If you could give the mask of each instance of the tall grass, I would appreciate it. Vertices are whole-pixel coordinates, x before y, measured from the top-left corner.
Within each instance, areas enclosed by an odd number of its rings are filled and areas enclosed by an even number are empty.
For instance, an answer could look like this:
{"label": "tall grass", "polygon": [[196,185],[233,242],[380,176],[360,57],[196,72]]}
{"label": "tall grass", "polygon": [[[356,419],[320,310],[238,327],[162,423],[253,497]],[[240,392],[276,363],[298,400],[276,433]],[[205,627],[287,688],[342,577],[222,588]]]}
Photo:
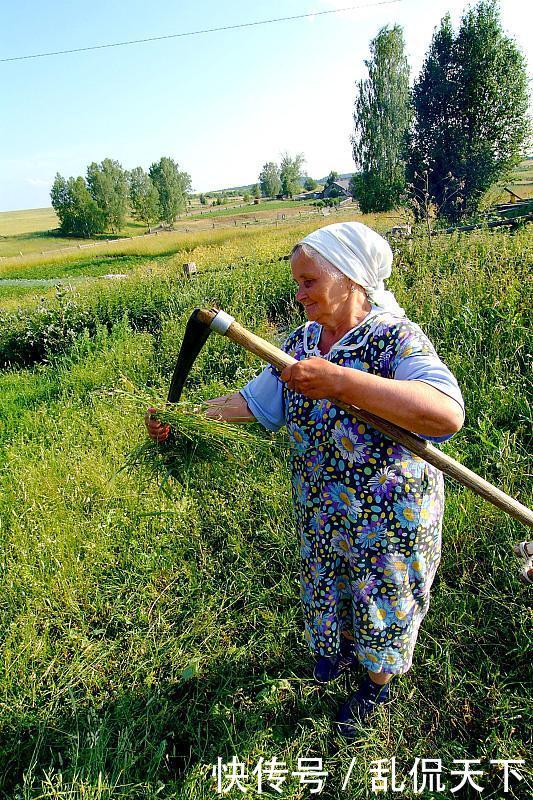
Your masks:
{"label": "tall grass", "polygon": [[[77,333],[64,348],[51,348],[29,368],[11,368],[0,374],[1,407],[0,540],[0,639],[4,669],[0,676],[0,798],[188,798],[198,800],[216,797],[210,765],[236,755],[253,769],[259,757],[283,759],[295,771],[298,757],[322,757],[329,772],[324,798],[369,798],[371,761],[395,756],[403,779],[417,757],[442,758],[447,786],[458,784],[453,759],[482,759],[484,796],[503,797],[499,776],[488,759],[529,757],[528,644],[527,590],[516,578],[510,544],[526,536],[521,526],[463,488],[447,483],[443,555],[410,672],[393,682],[394,701],[378,713],[376,724],[348,746],[331,732],[331,718],[349,690],[342,680],[321,690],[311,680],[312,660],[304,643],[299,598],[299,568],[286,448],[249,452],[235,444],[233,458],[190,459],[182,481],[169,483],[171,495],[162,494],[148,474],[121,471],[130,450],[145,441],[143,420],[119,389],[164,396],[189,314],[196,305],[219,304],[256,332],[277,341],[301,320],[287,263],[275,260],[291,246],[290,234],[199,243],[194,257],[204,271],[196,281],[177,280],[178,262],[154,254],[151,274],[142,272],[118,287],[87,287],[77,300],[94,327]],[[411,318],[424,328],[457,376],[466,398],[466,427],[445,448],[527,504],[529,410],[527,376],[531,241],[526,231],[477,234],[399,245],[392,285]],[[194,366],[184,394],[192,403],[239,388],[263,367],[255,357],[213,333]],[[307,796],[294,776],[282,786],[284,799]],[[532,786],[511,780],[510,798],[529,798]],[[353,756],[357,759],[348,792],[341,787]],[[430,790],[415,795],[409,783],[400,797],[436,797]],[[478,797],[474,789],[452,793],[441,796]],[[243,265],[222,270],[245,254]],[[143,313],[158,324],[139,324]]]}

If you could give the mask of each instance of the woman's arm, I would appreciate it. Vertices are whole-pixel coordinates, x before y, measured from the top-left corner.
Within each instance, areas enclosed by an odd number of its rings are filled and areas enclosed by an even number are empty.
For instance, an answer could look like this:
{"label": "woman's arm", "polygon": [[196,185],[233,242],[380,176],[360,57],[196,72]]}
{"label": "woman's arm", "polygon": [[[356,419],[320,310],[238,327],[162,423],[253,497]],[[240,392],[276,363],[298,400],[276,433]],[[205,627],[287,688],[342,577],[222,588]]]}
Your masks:
{"label": "woman's arm", "polygon": [[[243,422],[251,422],[255,421],[255,417],[250,411],[244,398],[238,393],[234,393],[211,399],[206,401],[209,407],[205,413],[206,417],[238,423]],[[170,425],[164,424],[153,418],[152,414],[156,413],[158,410],[152,407],[145,412],[145,423],[149,437],[155,441],[159,442],[163,442],[167,439],[170,432]]]}
{"label": "woman's arm", "polygon": [[463,424],[463,412],[458,403],[437,389],[421,381],[413,380],[397,380],[340,367],[339,386],[334,396],[345,403],[355,405],[412,432],[434,437],[440,437],[455,433],[460,430]]}
{"label": "woman's arm", "polygon": [[458,403],[437,389],[421,381],[386,378],[361,371],[333,364],[322,358],[311,357],[285,368],[281,374],[280,379],[287,382],[289,388],[313,399],[334,398],[368,411],[412,432],[434,437],[444,436],[457,432],[463,425],[463,413]]}
{"label": "woman's arm", "polygon": [[256,421],[255,417],[250,410],[244,397],[238,392],[207,400],[206,402],[210,407],[205,413],[206,417],[237,423],[243,423]]}

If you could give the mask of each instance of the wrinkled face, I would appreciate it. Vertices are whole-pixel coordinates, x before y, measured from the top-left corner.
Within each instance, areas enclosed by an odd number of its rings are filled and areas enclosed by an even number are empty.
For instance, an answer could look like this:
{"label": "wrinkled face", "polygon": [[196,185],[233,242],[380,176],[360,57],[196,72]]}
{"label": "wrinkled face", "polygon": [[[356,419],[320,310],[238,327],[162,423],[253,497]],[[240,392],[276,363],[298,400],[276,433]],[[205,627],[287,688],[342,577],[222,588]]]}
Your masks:
{"label": "wrinkled face", "polygon": [[345,308],[350,296],[351,281],[345,276],[340,280],[325,272],[317,262],[305,254],[300,248],[291,258],[291,266],[293,277],[299,288],[294,299],[304,306],[308,319],[321,323],[330,322],[340,316]]}

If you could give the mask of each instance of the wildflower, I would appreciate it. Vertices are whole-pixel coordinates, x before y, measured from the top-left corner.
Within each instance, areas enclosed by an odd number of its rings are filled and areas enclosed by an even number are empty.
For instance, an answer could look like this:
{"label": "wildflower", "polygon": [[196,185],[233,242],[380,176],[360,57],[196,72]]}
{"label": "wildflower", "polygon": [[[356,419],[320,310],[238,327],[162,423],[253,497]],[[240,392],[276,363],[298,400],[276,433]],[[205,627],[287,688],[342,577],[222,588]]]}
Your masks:
{"label": "wildflower", "polygon": [[351,588],[354,599],[368,603],[373,589],[377,583],[377,577],[368,571],[366,574],[351,582]]}
{"label": "wildflower", "polygon": [[375,495],[382,497],[390,497],[396,484],[397,478],[396,474],[392,468],[381,468],[368,481],[368,486]]}
{"label": "wildflower", "polygon": [[352,427],[339,422],[333,432],[333,437],[340,452],[343,458],[347,459],[350,464],[356,463],[360,464],[365,463],[369,455],[370,447],[363,441],[361,441],[357,433]]}
{"label": "wildflower", "polygon": [[334,509],[343,512],[347,513],[348,517],[353,519],[360,515],[362,510],[362,502],[357,499],[355,495],[355,491],[351,488],[339,482],[330,483],[324,491],[323,495],[325,503],[331,503]]}
{"label": "wildflower", "polygon": [[417,528],[420,514],[420,508],[414,499],[408,497],[393,504],[395,514],[401,525],[406,527],[409,530],[413,530]]}

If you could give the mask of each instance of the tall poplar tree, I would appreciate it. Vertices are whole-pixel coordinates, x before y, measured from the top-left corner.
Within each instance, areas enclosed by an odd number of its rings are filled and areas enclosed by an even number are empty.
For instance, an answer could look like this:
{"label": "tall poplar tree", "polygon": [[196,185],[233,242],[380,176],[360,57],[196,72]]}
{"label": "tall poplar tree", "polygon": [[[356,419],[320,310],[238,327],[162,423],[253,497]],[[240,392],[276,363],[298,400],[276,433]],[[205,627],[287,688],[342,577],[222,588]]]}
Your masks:
{"label": "tall poplar tree", "polygon": [[356,166],[360,172],[357,184],[358,199],[363,212],[389,210],[397,204],[405,186],[405,143],[411,116],[409,85],[409,67],[406,58],[402,27],[396,25],[391,28],[384,26],[370,44],[371,58],[365,61],[369,78],[358,82],[354,111],[354,132],[352,137],[353,155]]}
{"label": "tall poplar tree", "polygon": [[128,181],[126,173],[118,161],[107,158],[99,164],[93,162],[88,166],[86,183],[91,196],[101,210],[103,215],[105,227],[115,231],[119,230],[124,226],[128,209],[129,192]]}
{"label": "tall poplar tree", "polygon": [[482,0],[473,8],[468,9],[462,19],[459,31],[455,34],[447,15],[434,35],[420,75],[413,88],[414,118],[407,174],[413,196],[423,191],[427,194],[426,211],[432,205],[438,216],[453,220],[475,213],[487,189],[519,161],[526,148],[529,134],[527,72],[525,59],[514,42],[502,30],[497,3],[493,0]]}
{"label": "tall poplar tree", "polygon": [[180,170],[178,164],[168,157],[162,157],[159,161],[152,164],[149,169],[149,176],[158,193],[161,219],[170,224],[174,222],[176,215],[186,208],[187,195],[191,187],[191,179],[189,174]]}
{"label": "tall poplar tree", "polygon": [[264,165],[259,175],[259,182],[262,195],[266,197],[274,197],[279,193],[281,188],[280,171],[278,166],[273,162],[267,162]]}
{"label": "tall poplar tree", "polygon": [[302,171],[305,160],[303,153],[299,153],[292,158],[286,151],[282,156],[280,164],[280,171],[281,191],[283,195],[290,197],[301,189],[302,181]]}
{"label": "tall poplar tree", "polygon": [[135,167],[129,174],[130,199],[133,216],[147,224],[157,221],[160,213],[159,198],[159,194],[150,177],[141,167]]}

